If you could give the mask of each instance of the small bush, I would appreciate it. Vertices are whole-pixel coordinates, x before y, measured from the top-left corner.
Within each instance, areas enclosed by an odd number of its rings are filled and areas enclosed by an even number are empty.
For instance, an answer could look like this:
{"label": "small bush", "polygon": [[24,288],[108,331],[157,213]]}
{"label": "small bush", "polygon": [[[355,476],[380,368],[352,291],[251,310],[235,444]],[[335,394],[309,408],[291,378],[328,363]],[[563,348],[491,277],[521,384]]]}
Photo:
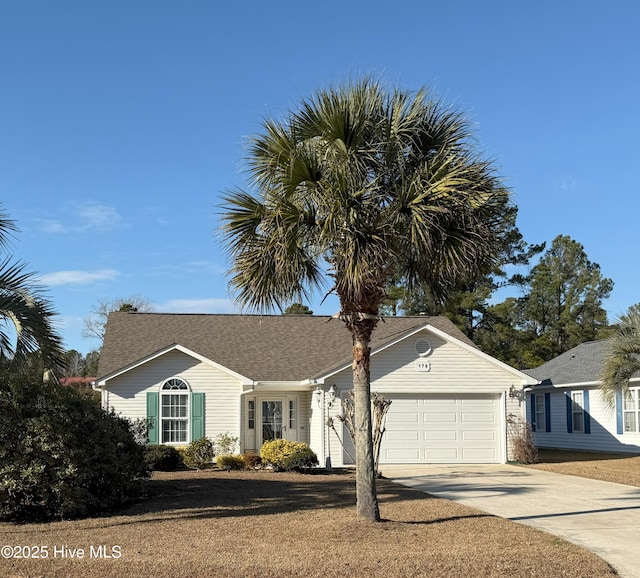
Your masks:
{"label": "small bush", "polygon": [[213,443],[215,455],[226,455],[233,454],[237,443],[238,443],[239,439],[237,436],[232,436],[227,432],[223,434],[218,434],[215,438]]}
{"label": "small bush", "polygon": [[200,470],[210,466],[212,463],[215,454],[213,444],[208,438],[204,437],[191,442],[184,451],[183,459],[186,466],[192,468]]}
{"label": "small bush", "polygon": [[110,412],[105,412],[90,399],[69,388],[12,375],[2,375],[0,379],[0,519],[19,521],[32,521],[76,518],[112,510],[138,498],[142,489],[142,481],[150,475],[144,457],[144,448],[136,443],[128,421]]}
{"label": "small bush", "polygon": [[159,471],[175,471],[184,465],[181,455],[175,447],[163,445],[153,445],[145,447],[145,460],[150,470]]}
{"label": "small bush", "polygon": [[318,464],[318,460],[316,455],[311,449],[308,444],[301,442],[288,441],[283,439],[276,439],[264,443],[261,449],[260,454],[263,464],[269,464],[277,471],[303,470],[314,466]]}
{"label": "small bush", "polygon": [[535,437],[533,432],[529,423],[523,423],[512,414],[507,417],[508,432],[511,452],[510,458],[514,461],[524,464],[532,464],[538,462],[538,451],[535,442]]}
{"label": "small bush", "polygon": [[247,469],[256,469],[260,467],[262,463],[262,459],[261,459],[260,455],[254,452],[248,452],[241,455],[241,456]]}
{"label": "small bush", "polygon": [[226,471],[235,470],[242,470],[246,468],[245,463],[241,456],[237,455],[227,454],[225,455],[217,455],[216,460],[217,466],[221,469],[228,470]]}

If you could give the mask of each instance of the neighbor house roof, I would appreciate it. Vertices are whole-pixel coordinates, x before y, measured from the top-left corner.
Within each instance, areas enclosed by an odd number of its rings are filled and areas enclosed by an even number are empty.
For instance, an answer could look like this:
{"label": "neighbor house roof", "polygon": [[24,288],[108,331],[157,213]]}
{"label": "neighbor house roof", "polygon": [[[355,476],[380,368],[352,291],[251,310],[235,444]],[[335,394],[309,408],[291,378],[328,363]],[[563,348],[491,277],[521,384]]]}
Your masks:
{"label": "neighbor house roof", "polygon": [[[319,377],[351,361],[351,335],[340,320],[325,316],[295,315],[234,315],[113,312],[109,316],[99,364],[99,377],[104,378],[174,345],[179,345],[254,381],[300,381]],[[379,322],[372,336],[371,347],[375,350],[429,325],[472,347],[477,347],[446,317],[421,316],[417,317],[391,317]]]}
{"label": "neighbor house roof", "polygon": [[599,383],[601,368],[605,356],[606,340],[598,340],[583,343],[536,368],[524,370],[524,372],[540,380],[542,385],[559,385]]}

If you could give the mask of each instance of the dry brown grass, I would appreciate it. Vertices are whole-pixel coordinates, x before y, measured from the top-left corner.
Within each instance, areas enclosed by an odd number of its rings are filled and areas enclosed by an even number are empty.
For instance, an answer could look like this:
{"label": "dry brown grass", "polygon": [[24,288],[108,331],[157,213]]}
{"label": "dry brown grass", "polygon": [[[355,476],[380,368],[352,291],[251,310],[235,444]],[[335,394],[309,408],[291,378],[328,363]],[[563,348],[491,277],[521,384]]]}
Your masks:
{"label": "dry brown grass", "polygon": [[539,449],[538,463],[525,466],[537,469],[552,472],[618,483],[640,487],[640,456],[597,452],[582,452],[566,450],[549,450]]}
{"label": "dry brown grass", "polygon": [[[0,576],[61,577],[181,577],[212,576],[237,577],[290,576],[321,577],[429,576],[519,577],[540,576],[586,577],[612,576],[616,574],[603,560],[580,548],[548,534],[383,480],[378,483],[383,523],[378,524],[356,521],[354,505],[354,479],[351,473],[325,475],[279,474],[264,471],[235,473],[189,471],[155,474],[149,485],[150,499],[110,517],[41,524],[20,525],[0,524],[0,545],[48,545],[48,560],[0,560]],[[121,559],[89,559],[89,546],[122,546]],[[53,558],[53,547],[85,548],[86,559]]]}

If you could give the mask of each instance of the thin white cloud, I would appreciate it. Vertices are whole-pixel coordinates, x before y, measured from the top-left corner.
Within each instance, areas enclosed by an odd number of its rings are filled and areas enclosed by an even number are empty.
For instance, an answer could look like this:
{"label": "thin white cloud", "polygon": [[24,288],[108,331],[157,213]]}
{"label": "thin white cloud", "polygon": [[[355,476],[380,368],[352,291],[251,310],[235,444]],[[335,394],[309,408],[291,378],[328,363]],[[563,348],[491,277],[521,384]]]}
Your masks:
{"label": "thin white cloud", "polygon": [[219,298],[205,298],[203,299],[173,299],[161,304],[157,304],[157,310],[162,312],[183,313],[233,313],[238,311],[231,300]]}
{"label": "thin white cloud", "polygon": [[92,271],[76,270],[59,271],[46,274],[40,277],[40,280],[43,284],[51,286],[70,285],[88,285],[96,282],[113,280],[119,276],[119,272],[112,269],[101,269]]}
{"label": "thin white cloud", "polygon": [[226,273],[226,268],[218,263],[203,260],[193,261],[177,264],[166,264],[150,268],[147,273],[151,276],[163,276],[181,274],[194,274],[201,275],[205,274],[216,275],[221,275]]}
{"label": "thin white cloud", "polygon": [[71,207],[72,218],[70,222],[64,223],[58,220],[48,219],[43,219],[39,220],[40,226],[44,232],[56,234],[82,233],[92,231],[104,231],[113,229],[122,226],[122,217],[117,210],[113,207],[92,201],[87,201]]}
{"label": "thin white cloud", "polygon": [[104,229],[110,229],[120,224],[122,217],[114,207],[107,206],[96,202],[87,202],[79,206],[77,210],[77,215],[82,222],[84,227],[93,229],[97,228]]}

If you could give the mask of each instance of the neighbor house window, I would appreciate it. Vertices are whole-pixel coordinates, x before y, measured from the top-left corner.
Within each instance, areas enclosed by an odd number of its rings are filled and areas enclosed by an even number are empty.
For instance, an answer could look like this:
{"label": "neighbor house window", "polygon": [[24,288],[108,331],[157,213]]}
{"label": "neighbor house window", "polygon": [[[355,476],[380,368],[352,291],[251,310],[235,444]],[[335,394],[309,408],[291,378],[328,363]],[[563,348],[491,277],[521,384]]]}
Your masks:
{"label": "neighbor house window", "polygon": [[584,432],[584,413],[583,396],[583,392],[572,392],[571,397],[572,426],[574,432]]}
{"label": "neighbor house window", "polygon": [[248,400],[247,415],[248,429],[255,429],[255,400]]}
{"label": "neighbor house window", "polygon": [[545,431],[546,425],[545,400],[544,394],[535,394],[535,414],[534,418],[536,426],[536,431]]}
{"label": "neighbor house window", "polygon": [[172,378],[163,384],[161,391],[161,443],[188,443],[189,407],[189,388],[186,382],[178,378]]}
{"label": "neighbor house window", "polygon": [[640,388],[630,388],[626,394],[624,400],[623,414],[624,426],[624,432],[635,433],[640,432]]}

